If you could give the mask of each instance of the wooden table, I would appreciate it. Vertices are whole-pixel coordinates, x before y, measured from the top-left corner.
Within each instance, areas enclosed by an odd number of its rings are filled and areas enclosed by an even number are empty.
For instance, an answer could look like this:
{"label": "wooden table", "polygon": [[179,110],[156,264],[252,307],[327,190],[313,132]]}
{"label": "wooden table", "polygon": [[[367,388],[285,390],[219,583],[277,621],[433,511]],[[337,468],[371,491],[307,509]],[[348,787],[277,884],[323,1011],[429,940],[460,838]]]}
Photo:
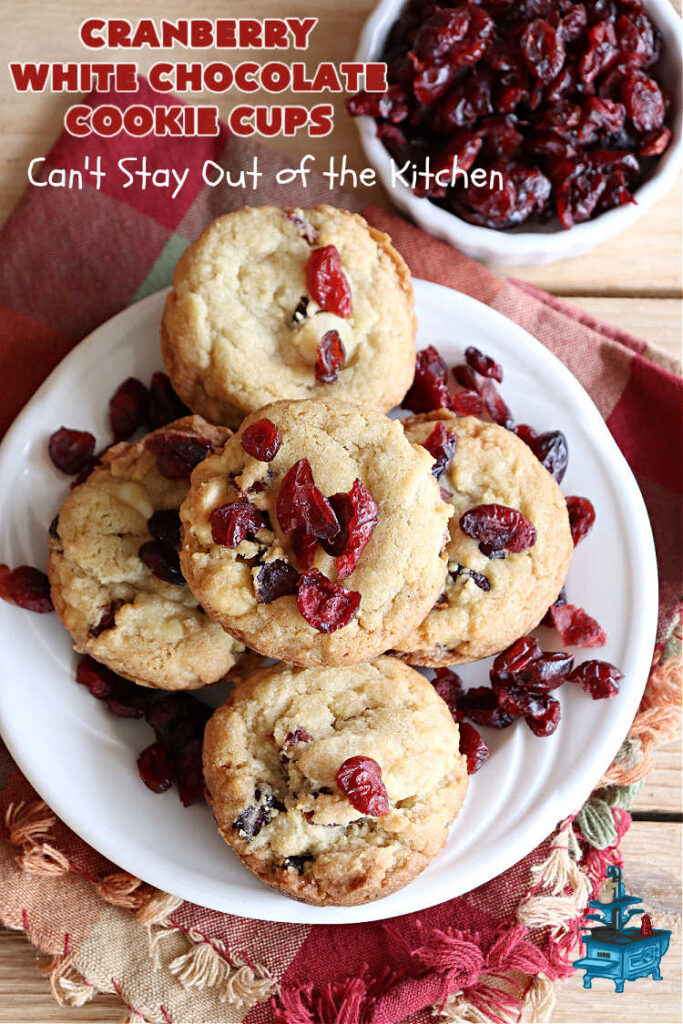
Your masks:
{"label": "wooden table", "polygon": [[[664,961],[664,982],[638,981],[619,1000],[599,982],[591,992],[583,991],[579,976],[562,985],[553,1017],[554,1022],[619,1020],[623,1022],[680,1021],[681,791],[681,743],[675,741],[656,752],[655,767],[634,806],[634,823],[623,844],[629,890],[644,897],[656,925],[674,928],[672,948]],[[652,209],[629,231],[585,256],[548,267],[515,267],[513,275],[534,283],[596,315],[643,338],[674,361],[680,358],[681,318],[681,202],[677,190]],[[74,98],[49,93],[16,95],[5,72],[0,77],[0,221],[5,219],[26,185],[26,165],[31,158],[45,153],[59,132],[62,115]],[[81,1009],[57,1007],[51,999],[47,982],[36,970],[36,952],[20,934],[0,929],[0,1022],[38,1022],[122,1021],[125,1015],[117,998],[102,996]],[[99,13],[89,0],[66,0],[48,5],[41,0],[0,0],[0,18],[7,41],[4,60],[87,60],[78,42],[77,27],[85,17]],[[374,0],[318,0],[312,9],[320,19],[306,59],[312,68],[320,61],[348,59],[354,54],[361,26]],[[114,14],[135,21],[140,17],[222,17],[248,14],[260,17],[311,14],[311,4],[281,0],[259,0],[245,9],[242,4],[179,0],[149,0],[141,7],[137,0],[118,0]],[[354,126],[339,100],[334,135],[316,142],[304,139],[278,144],[295,155],[313,151],[319,159],[346,152],[352,168],[366,167]],[[207,53],[143,53],[134,56],[144,71],[152,59],[209,59]],[[126,52],[111,53],[97,50],[97,60],[132,59]],[[378,187],[367,191],[367,200],[388,204]],[[217,58],[235,61],[255,56],[234,52]],[[224,115],[234,102],[227,98],[218,103]],[[214,97],[194,95],[194,102],[216,102]]]}

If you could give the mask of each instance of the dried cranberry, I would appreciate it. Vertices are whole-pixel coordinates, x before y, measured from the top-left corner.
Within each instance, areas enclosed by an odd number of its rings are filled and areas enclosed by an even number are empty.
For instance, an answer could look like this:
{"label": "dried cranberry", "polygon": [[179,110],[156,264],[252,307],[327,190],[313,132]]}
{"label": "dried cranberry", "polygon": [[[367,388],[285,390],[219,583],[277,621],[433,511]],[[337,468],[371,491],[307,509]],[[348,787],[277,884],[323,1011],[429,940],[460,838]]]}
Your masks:
{"label": "dried cranberry", "polygon": [[311,569],[301,577],[298,590],[297,603],[302,616],[313,628],[323,633],[330,633],[347,625],[356,616],[360,603],[361,597],[360,593],[349,590],[329,580],[318,569]]}
{"label": "dried cranberry", "polygon": [[538,737],[546,737],[554,733],[561,719],[561,706],[558,700],[550,695],[539,698],[544,704],[543,710],[538,714],[531,716],[527,716],[525,720],[531,731]]}
{"label": "dried cranberry", "polygon": [[560,484],[566,472],[569,454],[566,437],[560,430],[539,434],[529,442],[529,446],[539,460],[555,479]]}
{"label": "dried cranberry", "polygon": [[128,440],[147,421],[149,401],[149,392],[145,385],[137,378],[129,377],[117,388],[109,402],[109,420],[111,429],[116,442]]}
{"label": "dried cranberry", "polygon": [[597,621],[585,612],[582,608],[569,604],[551,606],[550,615],[554,625],[561,637],[563,644],[580,647],[603,647],[607,641],[607,636]]}
{"label": "dried cranberry", "polygon": [[476,392],[480,395],[492,420],[500,426],[511,429],[514,421],[511,413],[499,392],[493,379],[481,375],[470,365],[458,364],[452,370],[459,384],[463,387]]}
{"label": "dried cranberry", "polygon": [[449,669],[437,669],[432,683],[436,691],[445,702],[450,710],[452,716],[456,722],[460,722],[462,718],[462,713],[458,708],[458,701],[462,694],[463,690],[462,680],[456,673]]}
{"label": "dried cranberry", "polygon": [[457,364],[453,369],[453,375],[457,381],[462,387],[479,393],[481,385],[481,377],[472,366],[464,364]]}
{"label": "dried cranberry", "polygon": [[481,381],[480,388],[480,392],[482,396],[487,410],[493,422],[507,429],[511,429],[514,421],[511,413],[508,407],[502,398],[494,382],[489,379],[485,378]]}
{"label": "dried cranberry", "polygon": [[266,526],[262,515],[249,501],[242,500],[216,507],[210,514],[210,524],[214,543],[233,549],[239,546],[249,535],[253,536]]}
{"label": "dried cranberry", "polygon": [[454,457],[458,437],[454,431],[448,431],[444,423],[439,421],[422,445],[432,456],[436,460],[431,470],[437,481],[450,466]]}
{"label": "dried cranberry", "polygon": [[619,684],[623,677],[623,673],[615,666],[604,661],[596,660],[588,660],[576,666],[567,678],[568,682],[580,684],[586,693],[590,694],[594,700],[614,697],[619,692]]}
{"label": "dried cranberry", "polygon": [[90,432],[74,430],[62,427],[52,434],[48,442],[48,453],[54,465],[62,472],[68,475],[76,475],[88,464],[93,454],[95,446],[95,438]]}
{"label": "dried cranberry", "polygon": [[447,366],[438,352],[433,346],[429,346],[417,353],[415,373],[411,387],[401,403],[403,407],[411,410],[416,413],[426,413],[438,408],[448,408],[450,404],[450,395],[446,385],[447,371]]}
{"label": "dried cranberry", "polygon": [[300,875],[304,875],[305,864],[314,860],[313,855],[294,855],[286,858],[282,866],[284,871],[295,870]]}
{"label": "dried cranberry", "polygon": [[345,318],[352,314],[352,302],[350,286],[342,267],[340,254],[334,246],[328,245],[311,251],[306,266],[306,277],[308,292],[319,305],[321,309]]}
{"label": "dried cranberry", "polygon": [[297,725],[292,731],[287,734],[283,743],[283,750],[291,749],[294,746],[301,743],[308,743],[313,741],[313,738],[305,728]]}
{"label": "dried cranberry", "polygon": [[584,85],[591,86],[597,77],[609,69],[616,60],[619,54],[614,26],[611,21],[605,20],[597,23],[589,28],[587,34],[588,48],[580,59],[578,67],[580,78]]}
{"label": "dried cranberry", "polygon": [[576,3],[571,6],[562,8],[566,12],[559,22],[559,31],[565,44],[577,41],[582,35],[587,26],[587,14],[585,6],[580,3]]}
{"label": "dried cranberry", "polygon": [[565,51],[562,33],[541,18],[537,18],[529,22],[522,34],[519,45],[522,53],[530,70],[536,79],[543,83],[549,83],[560,73],[565,59]]}
{"label": "dried cranberry", "polygon": [[532,522],[519,511],[499,504],[489,504],[473,507],[460,517],[460,528],[464,533],[490,547],[494,550],[506,550],[512,553],[519,553],[536,544],[536,531]]}
{"label": "dried cranberry", "polygon": [[335,513],[339,526],[339,532],[332,538],[328,540],[323,539],[320,543],[325,552],[336,558],[342,555],[349,541],[349,524],[354,516],[355,508],[350,492],[339,492],[332,495],[328,499]]}
{"label": "dried cranberry", "polygon": [[86,686],[92,695],[98,699],[105,700],[112,696],[116,687],[117,677],[115,673],[89,656],[85,656],[80,661],[77,668],[76,679],[79,684]]}
{"label": "dried cranberry", "polygon": [[572,538],[575,546],[589,533],[593,526],[595,521],[595,511],[593,506],[589,499],[576,496],[571,496],[566,498],[567,507]]}
{"label": "dried cranberry", "polygon": [[173,772],[164,743],[155,742],[142,751],[137,760],[139,773],[145,785],[155,793],[161,793],[166,791],[173,785]]}
{"label": "dried cranberry", "polygon": [[518,673],[518,679],[523,682],[527,689],[535,693],[544,693],[559,687],[565,680],[573,665],[573,658],[564,652],[550,652],[543,654],[529,665]]}
{"label": "dried cranberry", "polygon": [[465,357],[468,365],[483,377],[491,378],[502,384],[503,378],[503,370],[501,365],[475,347],[471,346],[465,349]]}
{"label": "dried cranberry", "polygon": [[138,554],[144,565],[157,577],[167,583],[179,586],[183,586],[186,582],[182,573],[178,553],[170,545],[155,540],[144,543],[140,548]]}
{"label": "dried cranberry", "polygon": [[534,213],[544,211],[552,190],[551,182],[536,166],[529,167],[507,160],[498,160],[491,167],[487,181],[482,185],[475,185],[473,181],[454,196],[454,211],[463,218],[477,225],[495,229],[508,228],[524,222]]}
{"label": "dried cranberry", "polygon": [[257,803],[246,808],[233,823],[232,828],[239,832],[240,836],[248,842],[251,842],[264,826],[268,824],[276,811],[283,807],[272,795],[267,793],[263,794],[260,789],[256,789],[255,796]]}
{"label": "dried cranberry", "polygon": [[325,498],[314,484],[309,460],[304,458],[297,461],[289,470],[282,481],[277,499],[276,512],[279,524],[284,533],[290,534],[297,528],[304,529],[309,536],[330,540],[339,532],[339,524],[329,500]]}
{"label": "dried cranberry", "polygon": [[348,109],[352,116],[368,116],[381,118],[396,123],[404,121],[410,113],[409,98],[405,90],[396,84],[389,86],[387,92],[383,94],[360,92],[348,99],[347,104]]}
{"label": "dried cranberry", "polygon": [[149,387],[148,406],[148,424],[151,430],[156,430],[176,420],[187,416],[190,412],[189,408],[184,404],[176,394],[167,375],[162,372],[155,372],[152,376]]}
{"label": "dried cranberry", "polygon": [[479,416],[483,409],[483,401],[477,392],[468,390],[464,390],[457,393],[452,396],[450,406],[453,412],[460,416]]}
{"label": "dried cranberry", "polygon": [[468,776],[478,771],[489,755],[489,749],[476,729],[466,721],[459,725],[459,752],[466,756]]}
{"label": "dried cranberry", "polygon": [[456,44],[464,40],[470,26],[467,8],[461,7],[454,10],[437,10],[423,22],[413,41],[412,51],[418,61],[433,61],[450,56]]}
{"label": "dried cranberry", "polygon": [[[292,532],[289,537],[291,549],[298,563],[301,570],[305,571],[311,567],[314,561],[319,539],[314,536],[309,535],[304,527],[297,527]],[[322,541],[323,546],[327,548],[328,542]]]}
{"label": "dried cranberry", "polygon": [[12,570],[4,564],[0,566],[0,598],[21,608],[42,614],[51,613],[54,609],[50,593],[50,586],[47,576],[41,571],[31,566],[21,565]]}
{"label": "dried cranberry", "polygon": [[541,621],[540,625],[546,626],[554,629],[554,625],[551,614],[551,609],[556,606],[566,605],[567,601],[566,587],[563,586],[557,599],[549,608]]}
{"label": "dried cranberry", "polygon": [[632,68],[646,67],[655,62],[658,56],[658,42],[652,22],[645,14],[641,6],[633,8],[628,14],[622,14],[618,19],[615,26],[619,49],[625,62]]}
{"label": "dried cranberry", "polygon": [[499,708],[513,718],[517,718],[529,716],[534,717],[542,714],[545,708],[542,697],[522,687],[507,685],[498,688],[496,692]]}
{"label": "dried cranberry", "polygon": [[149,532],[153,538],[179,551],[181,546],[181,522],[179,512],[176,508],[156,510],[147,522]]}
{"label": "dried cranberry", "polygon": [[202,757],[202,738],[195,738],[185,743],[176,759],[176,770],[178,790],[181,801],[185,807],[200,802],[204,797],[204,783]]}
{"label": "dried cranberry", "polygon": [[267,418],[263,418],[252,424],[243,431],[240,439],[241,445],[245,452],[260,461],[268,463],[274,459],[281,446],[281,435],[278,427]]}
{"label": "dried cranberry", "polygon": [[123,601],[114,601],[107,604],[101,611],[97,622],[90,627],[89,632],[89,636],[96,638],[115,627],[115,619],[116,613],[123,604]]}
{"label": "dried cranberry", "polygon": [[665,115],[664,97],[659,86],[653,79],[641,72],[634,72],[625,79],[621,89],[622,100],[625,105],[627,114],[637,132],[642,133],[650,132],[662,127]]}
{"label": "dried cranberry", "polygon": [[500,729],[506,728],[512,723],[513,719],[509,714],[499,707],[496,693],[490,687],[476,687],[470,689],[458,699],[458,708],[468,718],[480,725]]}
{"label": "dried cranberry", "polygon": [[318,383],[331,383],[337,380],[338,375],[345,362],[346,354],[340,335],[336,330],[332,329],[324,334],[317,348],[315,376]]}
{"label": "dried cranberry", "polygon": [[256,596],[259,603],[269,604],[283,596],[294,594],[297,592],[299,577],[298,571],[284,559],[274,559],[273,561],[265,563],[258,573],[256,580]]}
{"label": "dried cranberry", "polygon": [[665,127],[660,129],[656,129],[644,135],[639,144],[638,151],[641,156],[646,157],[653,157],[658,156],[665,152],[671,142],[672,136],[672,131]]}
{"label": "dried cranberry", "polygon": [[335,782],[355,809],[365,815],[372,817],[383,817],[389,813],[389,800],[382,776],[381,766],[372,758],[361,756],[354,756],[345,760],[335,774]]}
{"label": "dried cranberry", "polygon": [[352,512],[350,518],[345,522],[346,542],[336,561],[337,575],[338,580],[345,579],[353,573],[360,557],[371,537],[378,522],[379,516],[377,505],[369,491],[360,480],[356,479],[353,484],[348,496]]}
{"label": "dried cranberry", "polygon": [[537,437],[537,432],[530,426],[526,424],[517,424],[513,429],[514,433],[529,446],[531,446],[531,442]]}
{"label": "dried cranberry", "polygon": [[152,454],[156,456],[158,472],[165,478],[174,480],[189,479],[194,468],[214,450],[211,442],[204,438],[189,435],[170,432],[154,434],[145,440],[145,448]]}
{"label": "dried cranberry", "polygon": [[495,657],[491,671],[491,680],[502,683],[509,682],[537,659],[541,657],[543,653],[537,640],[532,636],[524,636],[517,640],[508,648]]}

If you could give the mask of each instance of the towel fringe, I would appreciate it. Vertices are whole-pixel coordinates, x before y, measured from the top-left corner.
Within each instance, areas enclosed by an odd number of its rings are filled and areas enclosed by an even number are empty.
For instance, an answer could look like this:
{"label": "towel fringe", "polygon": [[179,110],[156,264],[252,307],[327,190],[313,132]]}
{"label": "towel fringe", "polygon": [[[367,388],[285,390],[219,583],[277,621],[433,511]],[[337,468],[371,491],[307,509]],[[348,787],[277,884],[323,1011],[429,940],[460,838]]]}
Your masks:
{"label": "towel fringe", "polygon": [[58,1004],[79,1007],[84,1005],[94,997],[98,991],[94,986],[90,984],[73,968],[71,955],[54,956],[47,964],[38,965],[41,973],[49,976],[50,989],[53,997]]}
{"label": "towel fringe", "polygon": [[135,915],[137,920],[141,923],[149,925],[160,924],[167,924],[171,914],[183,904],[183,899],[164,892],[160,890],[154,890],[151,896]]}
{"label": "towel fringe", "polygon": [[149,897],[149,890],[140,892],[140,887],[147,888],[140,879],[126,872],[121,871],[112,873],[103,877],[96,885],[97,891],[104,900],[113,905],[132,910],[138,910],[147,904]]}
{"label": "towel fringe", "polygon": [[548,1024],[551,1020],[552,1013],[556,1000],[556,983],[552,981],[545,975],[537,975],[531,982],[522,1000],[522,1019],[529,1024]]}

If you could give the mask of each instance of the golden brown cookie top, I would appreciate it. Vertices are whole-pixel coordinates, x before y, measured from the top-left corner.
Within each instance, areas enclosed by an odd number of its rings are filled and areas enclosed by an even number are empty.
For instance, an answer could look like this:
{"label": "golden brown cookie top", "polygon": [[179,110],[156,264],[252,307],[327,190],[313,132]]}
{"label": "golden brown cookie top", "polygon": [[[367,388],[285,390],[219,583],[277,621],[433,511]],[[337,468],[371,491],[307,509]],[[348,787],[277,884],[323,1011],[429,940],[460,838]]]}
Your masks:
{"label": "golden brown cookie top", "polygon": [[[192,461],[223,445],[231,431],[213,426],[193,415],[171,423],[137,442],[116,444],[106,452],[99,467],[64,499],[49,539],[49,572],[53,601],[78,650],[89,654],[121,674],[141,684],[166,689],[189,689],[217,681],[231,669],[241,648],[205,615],[181,576],[177,551],[180,533],[179,507],[188,492]],[[167,439],[171,447],[158,448]]]}
{"label": "golden brown cookie top", "polygon": [[[182,568],[201,605],[229,631],[260,653],[297,664],[338,664],[364,661],[390,648],[411,626],[416,626],[435,600],[443,580],[445,565],[442,554],[450,508],[441,498],[427,451],[407,441],[400,423],[375,412],[332,399],[275,403],[249,416],[221,452],[205,460],[193,473],[190,494],[181,509],[183,531]],[[341,570],[342,559],[314,537],[310,554],[290,513],[299,500],[292,476],[310,474],[319,502],[360,493],[374,506],[374,524],[349,576]],[[302,614],[302,589],[312,577],[327,590],[334,587],[341,603],[356,602],[346,625],[328,622],[329,627],[313,625],[314,615]],[[277,428],[282,443],[271,461],[264,462],[247,453],[242,443],[247,431],[265,419]],[[258,517],[246,532],[225,540],[215,531],[221,510]],[[292,572],[292,588],[271,600],[265,582],[275,560]]]}
{"label": "golden brown cookie top", "polygon": [[[535,627],[556,598],[566,578],[573,549],[565,500],[556,482],[523,441],[506,428],[471,417],[457,417],[446,409],[404,420],[406,435],[412,443],[424,443],[439,422],[457,437],[455,456],[438,482],[455,512],[449,523],[448,565],[440,599],[421,625],[398,643],[397,650],[413,664],[448,665],[476,660],[498,652]],[[537,541],[520,553],[505,552],[503,557],[489,557],[480,550],[478,541],[461,530],[460,518],[473,507],[496,503],[519,511],[534,525]]]}
{"label": "golden brown cookie top", "polygon": [[[240,683],[227,703],[214,714],[205,731],[204,768],[210,803],[223,836],[259,877],[296,897],[319,903],[357,903],[380,897],[412,879],[444,844],[448,827],[460,809],[467,786],[466,760],[459,752],[458,728],[445,704],[427,680],[395,659],[384,657],[368,664],[342,668],[304,669],[281,665],[261,670]],[[383,802],[373,804],[366,793],[359,797],[350,792],[348,781],[340,785],[339,770],[357,758],[376,762],[373,786],[384,790]]]}
{"label": "golden brown cookie top", "polygon": [[[162,352],[174,388],[186,403],[213,422],[237,426],[243,416],[277,399],[302,399],[319,395],[343,399],[386,412],[400,401],[410,385],[415,365],[413,295],[408,268],[387,237],[369,226],[360,216],[329,206],[284,211],[274,207],[245,208],[216,219],[181,258],[175,270],[173,288],[167,300],[162,327]],[[330,357],[330,332],[335,332],[344,349],[343,361],[329,357],[315,370],[321,343]],[[348,300],[340,304],[332,281],[337,257]],[[323,290],[334,294],[319,295],[314,281],[323,274]],[[331,246],[338,255],[331,260],[318,259]],[[316,273],[315,261],[325,264]]]}

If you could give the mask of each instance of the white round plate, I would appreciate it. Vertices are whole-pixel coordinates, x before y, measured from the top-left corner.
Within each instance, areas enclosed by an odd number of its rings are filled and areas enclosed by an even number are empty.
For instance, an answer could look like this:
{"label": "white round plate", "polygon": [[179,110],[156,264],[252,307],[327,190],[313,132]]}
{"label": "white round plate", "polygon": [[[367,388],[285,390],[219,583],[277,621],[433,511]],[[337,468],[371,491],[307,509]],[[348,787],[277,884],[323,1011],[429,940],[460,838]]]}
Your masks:
{"label": "white round plate", "polygon": [[[261,885],[239,862],[218,835],[206,805],[183,808],[174,789],[159,797],[145,788],[137,774],[136,757],[152,735],[144,723],[114,718],[73,679],[77,658],[56,615],[40,616],[0,602],[0,729],[11,754],[32,785],[66,824],[113,862],[155,886],[208,908],[259,919],[307,923],[358,923],[418,911],[476,887],[514,864],[549,834],[560,819],[579,808],[616,753],[635,714],[647,678],[656,630],[657,576],[650,524],[636,483],[594,405],[572,375],[542,345],[500,314],[454,290],[415,280],[419,323],[418,348],[435,343],[450,366],[461,360],[465,346],[475,344],[505,365],[504,395],[519,419],[541,430],[561,428],[569,438],[570,460],[563,487],[566,494],[590,495],[598,512],[595,529],[577,550],[568,579],[569,599],[594,614],[609,634],[609,644],[604,650],[576,652],[580,659],[597,655],[620,666],[626,675],[617,698],[595,702],[577,687],[564,686],[560,692],[563,715],[558,731],[548,739],[536,739],[522,721],[501,732],[483,730],[492,755],[472,781],[465,805],[447,846],[424,873],[406,888],[380,901],[353,908],[313,908],[287,899]],[[69,484],[51,465],[45,447],[50,432],[62,425],[94,431],[100,443],[107,441],[107,401],[117,384],[131,374],[146,380],[161,364],[157,339],[164,294],[154,294],[105,323],[66,357],[17,418],[0,449],[0,562],[45,566],[47,528]],[[488,683],[487,661],[459,669],[467,685]],[[544,630],[544,646],[558,648],[556,633]],[[220,687],[206,692],[212,705],[221,701]]]}

